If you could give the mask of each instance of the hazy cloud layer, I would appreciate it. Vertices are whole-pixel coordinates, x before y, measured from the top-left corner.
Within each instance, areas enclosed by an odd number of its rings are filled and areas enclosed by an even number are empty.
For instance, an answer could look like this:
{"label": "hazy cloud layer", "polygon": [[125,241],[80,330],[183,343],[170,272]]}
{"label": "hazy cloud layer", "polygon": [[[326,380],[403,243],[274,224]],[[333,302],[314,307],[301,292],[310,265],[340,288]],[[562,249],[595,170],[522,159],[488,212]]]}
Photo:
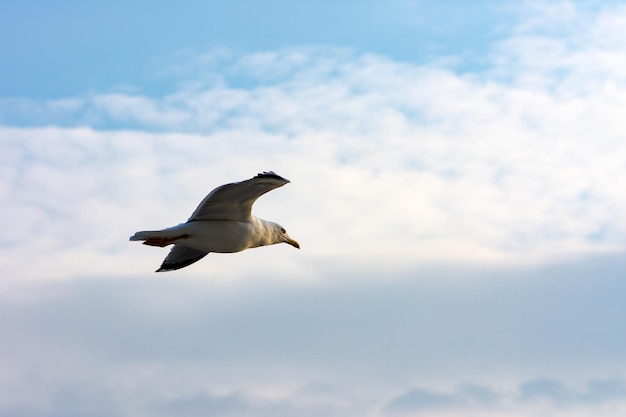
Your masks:
{"label": "hazy cloud layer", "polygon": [[0,344],[2,364],[0,415],[81,415],[135,416],[164,415],[329,415],[333,416],[417,414],[467,415],[468,410],[487,415],[533,416],[538,409],[551,410],[551,415],[590,416],[602,410],[623,411],[626,404],[624,361],[626,312],[623,302],[625,259],[615,256],[541,268],[496,269],[477,268],[418,270],[392,278],[359,274],[360,285],[342,280],[338,274],[325,277],[333,280],[325,285],[275,281],[260,272],[245,286],[227,286],[213,279],[162,278],[117,280],[112,277],[42,285],[40,298],[0,301],[0,327],[7,343]]}

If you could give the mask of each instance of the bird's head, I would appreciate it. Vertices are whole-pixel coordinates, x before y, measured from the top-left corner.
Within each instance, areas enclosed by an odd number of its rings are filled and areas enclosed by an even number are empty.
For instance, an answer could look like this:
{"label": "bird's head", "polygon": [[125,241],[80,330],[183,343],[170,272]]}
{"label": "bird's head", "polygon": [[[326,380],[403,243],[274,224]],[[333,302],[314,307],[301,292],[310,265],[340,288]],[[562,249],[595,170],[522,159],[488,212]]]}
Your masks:
{"label": "bird's head", "polygon": [[300,246],[298,242],[291,238],[290,238],[285,229],[281,225],[274,223],[273,225],[276,238],[276,243],[286,243],[296,248],[300,249]]}

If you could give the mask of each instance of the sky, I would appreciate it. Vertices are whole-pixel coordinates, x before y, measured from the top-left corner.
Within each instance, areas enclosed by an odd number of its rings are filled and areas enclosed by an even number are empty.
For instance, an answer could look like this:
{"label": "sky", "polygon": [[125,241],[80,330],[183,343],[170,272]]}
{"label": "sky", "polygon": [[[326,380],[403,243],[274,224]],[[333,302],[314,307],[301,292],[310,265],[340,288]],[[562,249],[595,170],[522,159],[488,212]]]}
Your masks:
{"label": "sky", "polygon": [[[280,1],[86,2],[0,1],[0,283],[0,417],[97,416],[324,416],[558,417],[623,416],[626,411],[626,132],[623,116],[626,106],[626,1],[321,1],[313,3]],[[127,241],[136,231],[163,228],[183,222],[213,187],[273,170],[292,182],[258,199],[253,214],[282,224],[303,249],[278,244],[234,254],[213,254],[180,271],[154,274],[168,250]]]}

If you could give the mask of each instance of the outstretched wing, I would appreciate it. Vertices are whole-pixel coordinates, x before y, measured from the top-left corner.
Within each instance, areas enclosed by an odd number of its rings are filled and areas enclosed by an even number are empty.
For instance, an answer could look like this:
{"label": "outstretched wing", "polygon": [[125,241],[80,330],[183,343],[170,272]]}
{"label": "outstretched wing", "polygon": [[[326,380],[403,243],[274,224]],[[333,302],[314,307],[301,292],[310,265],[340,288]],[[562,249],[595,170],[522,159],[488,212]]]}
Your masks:
{"label": "outstretched wing", "polygon": [[262,195],[274,189],[290,182],[271,171],[261,173],[251,179],[240,182],[223,185],[215,189],[205,197],[197,208],[188,220],[190,221],[199,220],[220,220],[249,221],[251,218],[251,209],[254,202]]}
{"label": "outstretched wing", "polygon": [[160,267],[156,272],[161,272],[180,269],[198,261],[209,253],[195,249],[176,245],[174,245]]}

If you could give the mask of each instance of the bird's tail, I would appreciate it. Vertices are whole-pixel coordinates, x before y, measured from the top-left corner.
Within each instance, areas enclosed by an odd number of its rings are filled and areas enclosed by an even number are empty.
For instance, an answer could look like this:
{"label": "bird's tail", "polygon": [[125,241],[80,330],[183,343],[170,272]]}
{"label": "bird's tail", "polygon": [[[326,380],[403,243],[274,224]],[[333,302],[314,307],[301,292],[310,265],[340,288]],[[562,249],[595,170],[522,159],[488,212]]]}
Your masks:
{"label": "bird's tail", "polygon": [[130,237],[129,241],[142,241],[151,238],[161,237],[160,231],[139,231],[134,234],[134,235]]}
{"label": "bird's tail", "polygon": [[153,246],[158,246],[163,247],[173,243],[177,240],[187,238],[189,235],[182,233],[176,226],[171,228],[154,231],[140,231],[131,236],[129,240],[132,241],[143,241],[143,244]]}

